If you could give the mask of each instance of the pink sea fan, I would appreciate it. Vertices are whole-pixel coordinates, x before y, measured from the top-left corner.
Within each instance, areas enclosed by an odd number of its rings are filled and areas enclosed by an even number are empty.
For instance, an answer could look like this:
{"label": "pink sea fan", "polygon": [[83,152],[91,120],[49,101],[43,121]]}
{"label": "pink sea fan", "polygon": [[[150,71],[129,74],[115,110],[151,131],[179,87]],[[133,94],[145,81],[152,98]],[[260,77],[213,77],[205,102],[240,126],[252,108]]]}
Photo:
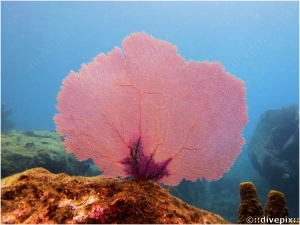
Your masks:
{"label": "pink sea fan", "polygon": [[94,162],[104,174],[110,177],[125,177],[132,176],[142,179],[152,179],[168,185],[177,185],[183,178],[193,181],[204,178],[209,181],[220,179],[224,173],[228,171],[241,151],[241,147],[245,142],[241,135],[244,126],[247,122],[247,110],[245,96],[244,82],[227,73],[219,62],[186,62],[184,58],[177,54],[177,48],[167,42],[155,39],[143,32],[132,34],[122,42],[123,52],[118,46],[107,55],[103,54],[96,56],[90,64],[83,64],[79,74],[71,71],[68,77],[63,80],[63,85],[59,94],[57,108],[61,114],[54,115],[58,133],[66,138],[63,143],[68,152],[73,152],[80,161],[92,158]]}

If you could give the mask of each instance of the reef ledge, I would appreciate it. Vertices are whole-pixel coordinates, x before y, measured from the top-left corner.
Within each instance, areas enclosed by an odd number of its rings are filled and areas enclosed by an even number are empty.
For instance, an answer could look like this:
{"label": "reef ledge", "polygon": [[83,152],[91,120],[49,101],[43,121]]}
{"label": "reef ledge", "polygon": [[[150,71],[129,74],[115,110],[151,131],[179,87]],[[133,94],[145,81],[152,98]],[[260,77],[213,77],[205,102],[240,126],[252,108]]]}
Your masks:
{"label": "reef ledge", "polygon": [[43,168],[34,168],[5,178],[1,180],[2,185],[1,190],[1,223],[5,224],[18,223],[31,224],[48,223],[71,224],[84,223],[150,223],[169,224],[173,223],[224,224],[230,223],[218,215],[192,206],[169,194],[168,190],[165,189],[156,183],[151,181],[129,180],[123,180],[115,178],[105,178],[101,175],[93,177],[74,176],[70,176],[63,173],[57,174],[53,174]]}

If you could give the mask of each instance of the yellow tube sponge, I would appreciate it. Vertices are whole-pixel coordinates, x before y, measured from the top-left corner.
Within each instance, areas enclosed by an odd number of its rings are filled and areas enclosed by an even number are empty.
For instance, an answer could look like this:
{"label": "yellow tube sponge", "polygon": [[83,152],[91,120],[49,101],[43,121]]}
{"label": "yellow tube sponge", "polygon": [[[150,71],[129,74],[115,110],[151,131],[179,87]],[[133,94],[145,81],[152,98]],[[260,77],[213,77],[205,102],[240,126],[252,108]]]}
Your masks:
{"label": "yellow tube sponge", "polygon": [[286,206],[286,203],[284,194],[278,191],[272,190],[271,190],[268,195],[268,198],[265,207],[265,215],[266,217],[275,218],[283,218],[288,217],[288,210]]}
{"label": "yellow tube sponge", "polygon": [[241,224],[246,224],[248,223],[247,218],[250,217],[254,219],[255,222],[260,220],[258,219],[255,220],[255,218],[261,218],[263,217],[263,213],[262,208],[257,195],[256,189],[253,183],[251,182],[244,182],[240,184],[240,190],[241,204],[240,204],[238,212],[239,212],[239,216],[238,223]]}

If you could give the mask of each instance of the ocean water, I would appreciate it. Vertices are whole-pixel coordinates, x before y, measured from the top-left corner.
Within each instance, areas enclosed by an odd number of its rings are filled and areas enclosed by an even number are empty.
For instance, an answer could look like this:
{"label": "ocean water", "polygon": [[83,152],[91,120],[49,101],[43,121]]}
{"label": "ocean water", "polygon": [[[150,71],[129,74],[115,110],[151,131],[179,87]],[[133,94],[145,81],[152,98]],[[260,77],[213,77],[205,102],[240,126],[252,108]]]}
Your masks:
{"label": "ocean water", "polygon": [[11,117],[16,123],[15,129],[28,130],[39,128],[45,130],[55,130],[53,115],[58,112],[55,107],[57,103],[56,97],[60,89],[61,83],[71,70],[78,71],[83,63],[89,63],[99,53],[108,53],[116,46],[121,46],[122,40],[131,33],[144,31],[155,38],[168,41],[177,46],[179,54],[187,60],[202,61],[221,61],[227,72],[245,81],[249,121],[243,132],[246,141],[240,158],[245,161],[243,169],[239,166],[240,175],[244,181],[251,174],[256,173],[247,157],[246,150],[261,114],[267,110],[289,105],[299,102],[299,2],[294,2],[1,2],[1,57],[1,102],[13,110]]}

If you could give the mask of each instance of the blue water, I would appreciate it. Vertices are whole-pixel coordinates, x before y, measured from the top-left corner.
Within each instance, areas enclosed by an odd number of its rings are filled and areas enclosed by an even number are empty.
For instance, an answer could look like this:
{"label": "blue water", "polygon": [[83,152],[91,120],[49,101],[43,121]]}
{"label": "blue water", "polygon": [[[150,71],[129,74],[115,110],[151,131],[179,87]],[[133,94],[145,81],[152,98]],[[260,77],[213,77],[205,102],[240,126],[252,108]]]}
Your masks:
{"label": "blue water", "polygon": [[[2,24],[2,56],[1,60],[2,66],[2,102],[9,108],[13,109],[12,119],[16,121],[16,129],[29,130],[38,128],[46,130],[55,130],[53,116],[57,112],[55,108],[57,94],[60,89],[61,83],[71,70],[78,71],[83,63],[88,63],[98,54],[102,52],[106,53],[110,51],[116,46],[121,46],[122,40],[133,32],[144,31],[155,38],[166,40],[177,46],[179,54],[187,60],[204,61],[220,61],[227,71],[246,82],[249,123],[245,127],[243,134],[248,144],[260,117],[264,111],[289,105],[299,102],[299,2],[85,2],[1,2]],[[245,157],[246,143],[241,157]]]}

